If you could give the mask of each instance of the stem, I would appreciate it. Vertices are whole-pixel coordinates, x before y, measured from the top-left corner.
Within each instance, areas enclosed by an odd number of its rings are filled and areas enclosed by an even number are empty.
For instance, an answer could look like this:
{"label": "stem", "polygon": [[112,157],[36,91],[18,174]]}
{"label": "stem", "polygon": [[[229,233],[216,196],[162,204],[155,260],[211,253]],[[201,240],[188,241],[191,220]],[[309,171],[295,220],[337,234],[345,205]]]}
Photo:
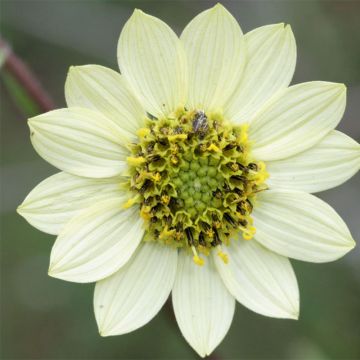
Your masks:
{"label": "stem", "polygon": [[13,51],[8,43],[4,40],[0,38],[0,47],[1,51],[5,54],[4,68],[15,77],[17,81],[21,84],[28,94],[32,99],[39,107],[43,111],[49,111],[55,108],[54,102],[44,89],[39,81],[33,73],[29,68]]}

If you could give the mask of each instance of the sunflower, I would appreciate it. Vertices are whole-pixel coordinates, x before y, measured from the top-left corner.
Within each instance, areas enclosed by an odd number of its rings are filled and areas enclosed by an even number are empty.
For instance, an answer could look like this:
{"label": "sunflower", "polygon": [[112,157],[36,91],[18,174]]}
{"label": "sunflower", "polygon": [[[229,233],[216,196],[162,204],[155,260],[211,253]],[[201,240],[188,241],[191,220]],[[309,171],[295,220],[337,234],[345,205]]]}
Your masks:
{"label": "sunflower", "polygon": [[360,166],[360,147],[354,140],[334,129],[342,118],[346,101],[346,87],[342,84],[317,81],[289,86],[296,64],[296,45],[290,26],[282,24],[263,26],[243,35],[239,24],[223,6],[219,4],[195,17],[186,27],[179,38],[163,21],[136,9],[121,32],[117,52],[121,74],[99,65],[71,67],[65,85],[66,107],[29,119],[31,141],[36,151],[47,161],[62,171],[41,182],[26,198],[17,211],[31,224],[42,231],[58,235],[51,252],[49,275],[64,280],[82,283],[95,282],[94,308],[100,335],[105,336],[128,333],[148,323],[159,311],[171,293],[176,320],[184,337],[201,357],[210,354],[227,333],[233,318],[236,300],[253,311],[270,317],[298,319],[299,295],[297,282],[289,258],[313,262],[333,261],[350,251],[355,244],[345,223],[331,207],[311,194],[340,185],[357,172]]}

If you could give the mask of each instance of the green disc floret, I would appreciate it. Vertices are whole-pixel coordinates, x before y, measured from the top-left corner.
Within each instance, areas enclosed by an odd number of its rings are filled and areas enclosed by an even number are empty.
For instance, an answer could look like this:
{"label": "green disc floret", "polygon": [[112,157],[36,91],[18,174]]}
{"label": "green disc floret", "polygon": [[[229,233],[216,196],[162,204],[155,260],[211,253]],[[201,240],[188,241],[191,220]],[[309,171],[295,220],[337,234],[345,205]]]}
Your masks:
{"label": "green disc floret", "polygon": [[251,238],[256,230],[252,225],[251,211],[256,193],[267,188],[264,182],[267,177],[264,164],[251,158],[246,125],[237,126],[228,124],[221,115],[213,113],[207,114],[197,110],[192,111],[182,110],[164,119],[147,119],[145,128],[139,130],[137,143],[131,145],[132,156],[128,158],[131,177],[129,186],[134,195],[124,206],[139,204],[140,212],[146,223],[146,234],[143,241],[157,241],[177,247],[187,248],[207,254],[214,248],[222,244],[228,244],[231,235],[240,231],[245,239]]}

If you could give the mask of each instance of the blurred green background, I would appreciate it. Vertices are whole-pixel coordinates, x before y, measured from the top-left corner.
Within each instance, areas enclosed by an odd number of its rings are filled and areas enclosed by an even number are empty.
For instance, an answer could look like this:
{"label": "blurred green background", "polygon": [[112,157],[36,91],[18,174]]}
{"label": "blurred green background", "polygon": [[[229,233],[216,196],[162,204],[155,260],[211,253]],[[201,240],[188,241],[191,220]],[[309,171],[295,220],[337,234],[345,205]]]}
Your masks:
{"label": "blurred green background", "polygon": [[[32,148],[29,139],[26,118],[40,112],[38,108],[27,99],[6,70],[2,67],[0,85],[1,101],[1,359],[193,359],[198,358],[182,337],[172,316],[170,308],[165,309],[149,324],[133,333],[119,337],[101,338],[98,334],[92,307],[93,284],[81,285],[63,282],[47,276],[48,259],[54,237],[37,231],[15,213],[15,209],[29,191],[45,177],[58,171],[40,158]],[[55,102],[56,107],[64,107],[63,85],[69,65],[96,63],[116,69],[116,49],[118,34],[135,6],[166,21],[178,34],[192,17],[216,2],[208,1],[49,1],[1,1],[1,36],[8,41],[16,54],[28,64]],[[299,321],[270,319],[256,314],[239,305],[230,331],[215,353],[212,359],[360,359],[360,247],[336,263],[318,265],[293,261],[301,292],[301,315]],[[265,24],[281,22],[290,23],[297,39],[298,63],[293,83],[313,80],[344,82],[348,87],[348,106],[339,129],[360,141],[360,52],[359,1],[305,1],[222,1],[240,22],[244,32]],[[341,187],[318,194],[334,207],[346,221],[355,239],[360,240],[360,177],[358,175]]]}

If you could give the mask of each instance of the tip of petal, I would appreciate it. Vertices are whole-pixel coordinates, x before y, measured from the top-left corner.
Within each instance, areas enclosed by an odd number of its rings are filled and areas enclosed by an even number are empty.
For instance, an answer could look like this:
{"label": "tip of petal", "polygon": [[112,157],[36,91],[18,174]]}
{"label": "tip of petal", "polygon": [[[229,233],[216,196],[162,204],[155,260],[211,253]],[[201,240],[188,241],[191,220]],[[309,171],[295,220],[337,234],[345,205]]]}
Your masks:
{"label": "tip of petal", "polygon": [[23,204],[22,204],[18,206],[16,210],[17,213],[22,216],[23,214],[23,208],[24,208]]}
{"label": "tip of petal", "polygon": [[356,243],[354,239],[352,237],[351,240],[349,243],[349,251],[350,251],[356,247]]}
{"label": "tip of petal", "polygon": [[68,70],[68,74],[76,70],[78,66],[72,65],[71,65]]}
{"label": "tip of petal", "polygon": [[344,83],[340,83],[339,86],[339,90],[340,88],[342,92],[347,91],[347,88],[345,84]]}
{"label": "tip of petal", "polygon": [[346,85],[343,83],[338,83],[328,82],[329,88],[331,88],[339,95],[343,94],[347,89]]}
{"label": "tip of petal", "polygon": [[214,13],[217,12],[229,13],[225,6],[220,3],[217,3],[217,4],[213,6],[210,10],[212,10]]}
{"label": "tip of petal", "polygon": [[98,331],[101,337],[117,336],[118,335],[126,334],[126,332],[117,331],[112,327],[108,328],[104,328],[104,325],[101,326],[101,328],[98,324]]}
{"label": "tip of petal", "polygon": [[29,210],[28,206],[24,203],[20,204],[17,208],[16,211],[18,214],[26,219],[29,214],[30,213],[31,215],[31,209],[29,212]]}
{"label": "tip of petal", "polygon": [[73,76],[77,74],[86,68],[87,65],[78,66],[72,65],[71,65],[68,70],[67,77],[67,81],[70,76]]}
{"label": "tip of petal", "polygon": [[294,320],[298,320],[299,318],[299,314],[300,316],[299,310],[294,310],[294,312],[290,313],[288,317],[288,319]]}
{"label": "tip of petal", "polygon": [[[48,271],[48,275],[51,277],[62,280],[69,281],[73,281],[70,277],[69,279],[67,275],[66,277],[66,272],[62,271],[61,267],[57,266],[57,264],[55,263],[50,263]],[[76,280],[75,282],[77,282]]]}
{"label": "tip of petal", "polygon": [[52,277],[57,278],[58,271],[57,273],[56,269],[56,266],[54,264],[50,264],[48,271],[48,275]]}
{"label": "tip of petal", "polygon": [[135,8],[131,16],[131,18],[133,18],[146,16],[149,14],[147,14],[143,11],[141,9]]}
{"label": "tip of petal", "polygon": [[290,24],[288,24],[282,23],[284,28],[284,30],[286,30],[288,32],[292,32],[292,28]]}
{"label": "tip of petal", "polygon": [[288,25],[283,22],[275,24],[272,26],[275,28],[281,29],[285,29]]}
{"label": "tip of petal", "polygon": [[225,7],[219,2],[215,4],[213,8],[216,9],[225,9]]}
{"label": "tip of petal", "polygon": [[30,129],[31,130],[35,130],[37,124],[41,123],[41,114],[30,118],[29,118],[27,122]]}
{"label": "tip of petal", "polygon": [[101,337],[105,337],[109,336],[106,331],[106,330],[101,329],[99,328],[98,330],[99,334]]}

